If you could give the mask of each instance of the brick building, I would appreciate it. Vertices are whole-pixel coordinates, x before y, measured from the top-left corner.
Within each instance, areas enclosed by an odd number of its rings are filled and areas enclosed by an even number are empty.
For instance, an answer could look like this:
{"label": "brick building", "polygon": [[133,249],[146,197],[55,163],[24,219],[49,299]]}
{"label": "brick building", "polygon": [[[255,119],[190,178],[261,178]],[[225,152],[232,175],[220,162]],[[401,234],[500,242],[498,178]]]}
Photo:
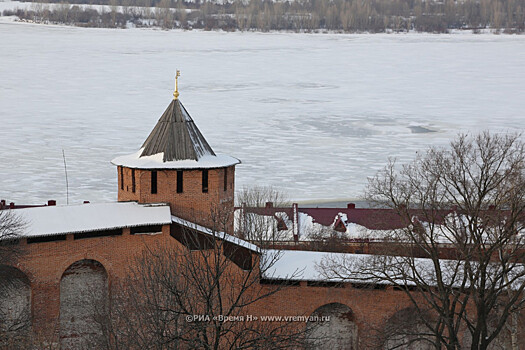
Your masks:
{"label": "brick building", "polygon": [[[184,247],[179,234],[185,227],[209,236],[208,227],[218,224],[216,219],[233,212],[235,167],[241,161],[232,157],[215,153],[198,129],[176,94],[139,151],[131,155],[116,158],[111,162],[117,166],[118,186],[118,202],[110,203],[57,206],[52,203],[46,206],[16,209],[15,213],[27,223],[22,236],[15,242],[24,252],[14,263],[0,266],[0,273],[12,282],[8,291],[1,296],[0,309],[5,314],[4,327],[14,316],[28,319],[35,334],[47,344],[57,344],[63,349],[79,349],[82,339],[96,331],[82,302],[92,294],[103,296],[112,293],[112,285],[126,277],[129,265],[147,247],[158,245]],[[403,292],[386,285],[368,285],[357,283],[338,283],[324,280],[313,267],[324,255],[318,252],[287,251],[273,273],[261,277],[261,285],[287,282],[287,287],[280,292],[260,301],[250,308],[255,315],[331,315],[330,321],[317,325],[313,334],[321,334],[330,338],[317,348],[350,349],[366,348],[366,337],[374,330],[383,328],[410,314],[408,300]],[[216,231],[221,232],[220,239],[227,241],[246,256],[258,256],[261,249],[233,236],[233,216],[229,215]],[[302,274],[289,281],[289,269],[303,270]],[[241,263],[236,265],[239,274],[245,273],[246,267]]]}

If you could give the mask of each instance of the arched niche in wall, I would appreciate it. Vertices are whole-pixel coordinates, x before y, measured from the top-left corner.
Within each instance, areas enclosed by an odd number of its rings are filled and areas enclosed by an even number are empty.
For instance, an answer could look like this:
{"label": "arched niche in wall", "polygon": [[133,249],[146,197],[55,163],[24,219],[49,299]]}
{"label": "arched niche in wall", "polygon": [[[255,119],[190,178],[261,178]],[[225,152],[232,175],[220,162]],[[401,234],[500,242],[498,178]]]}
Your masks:
{"label": "arched niche in wall", "polygon": [[[505,325],[501,330],[494,340],[488,345],[487,350],[503,350],[512,349],[512,341],[511,330],[514,328],[511,326],[512,322],[511,316],[509,316]],[[522,328],[523,320],[518,319],[517,337],[518,347],[519,349],[523,349],[525,345],[525,340],[521,332],[523,332]],[[472,336],[470,332],[466,329],[464,330],[462,342],[463,348],[470,349],[472,345]],[[494,330],[496,325],[496,321],[495,317],[490,317],[488,323],[489,333],[492,333]]]}
{"label": "arched niche in wall", "polygon": [[307,324],[307,336],[309,349],[352,350],[358,349],[358,330],[354,320],[354,316],[352,310],[346,305],[338,303],[330,303],[317,308],[311,315]]}
{"label": "arched niche in wall", "polygon": [[409,307],[398,311],[386,322],[381,333],[376,338],[381,341],[383,349],[418,350],[426,350],[435,349],[435,346],[431,343],[432,339],[427,328],[421,318],[422,316],[427,321],[433,322],[430,313],[424,313],[420,316],[415,308]]}
{"label": "arched niche in wall", "polygon": [[66,269],[62,276],[60,283],[60,339],[61,349],[72,349],[97,348],[97,344],[101,341],[101,334],[100,323],[95,321],[104,316],[107,304],[108,290],[108,278],[107,273],[102,264],[94,260],[84,259],[74,263]]}
{"label": "arched niche in wall", "polygon": [[29,278],[23,272],[16,268],[10,266],[0,265],[0,344],[10,344],[10,348],[25,348],[29,339],[31,324],[31,290]]}

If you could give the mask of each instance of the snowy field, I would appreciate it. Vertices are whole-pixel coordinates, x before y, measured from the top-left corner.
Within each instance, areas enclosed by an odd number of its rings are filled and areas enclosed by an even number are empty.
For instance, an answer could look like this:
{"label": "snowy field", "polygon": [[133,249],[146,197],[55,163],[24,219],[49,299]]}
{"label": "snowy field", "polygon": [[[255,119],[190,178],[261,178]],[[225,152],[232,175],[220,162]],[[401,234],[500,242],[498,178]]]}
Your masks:
{"label": "snowy field", "polygon": [[405,163],[430,145],[443,145],[461,131],[523,131],[525,123],[525,36],[456,34],[452,35],[411,34],[405,35],[276,34],[93,29],[14,23],[0,17],[0,145],[0,198],[19,203],[41,203],[54,198],[62,205],[66,201],[62,149],[66,152],[69,179],[70,203],[111,201],[116,199],[116,169],[108,162],[116,156],[132,153],[139,148],[172,98],[174,71],[181,69],[180,98],[215,151],[240,158],[244,163],[237,167],[237,185],[272,185],[287,192],[292,199],[361,198],[366,179],[382,167],[390,155]]}

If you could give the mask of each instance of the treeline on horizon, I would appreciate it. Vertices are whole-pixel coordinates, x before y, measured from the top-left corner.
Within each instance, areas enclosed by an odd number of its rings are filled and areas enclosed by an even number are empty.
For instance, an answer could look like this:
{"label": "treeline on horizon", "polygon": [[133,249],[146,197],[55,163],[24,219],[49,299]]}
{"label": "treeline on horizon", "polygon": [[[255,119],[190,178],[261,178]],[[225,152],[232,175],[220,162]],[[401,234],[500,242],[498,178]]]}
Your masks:
{"label": "treeline on horizon", "polygon": [[28,10],[4,11],[3,15],[16,15],[23,19],[39,22],[61,23],[80,26],[97,27],[125,27],[129,22],[138,27],[151,27],[216,30],[220,29],[228,31],[272,31],[279,30],[303,32],[331,31],[340,32],[404,32],[412,30],[420,32],[445,33],[452,29],[470,29],[476,32],[487,28],[508,33],[522,33],[525,29],[525,0],[465,0],[461,1],[447,0],[306,0],[289,1],[247,0],[221,3],[197,0],[190,2],[179,0],[91,0],[89,4],[98,5],[109,5],[108,10],[99,10],[88,7],[76,6],[71,3],[86,4],[83,0],[73,0],[57,6],[49,7],[40,3]]}

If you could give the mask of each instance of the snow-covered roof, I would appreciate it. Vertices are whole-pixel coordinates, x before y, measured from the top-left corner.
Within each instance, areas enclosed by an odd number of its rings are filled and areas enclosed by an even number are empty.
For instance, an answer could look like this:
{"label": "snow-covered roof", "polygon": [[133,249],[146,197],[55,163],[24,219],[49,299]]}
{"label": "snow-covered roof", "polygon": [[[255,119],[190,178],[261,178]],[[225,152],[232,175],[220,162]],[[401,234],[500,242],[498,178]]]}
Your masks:
{"label": "snow-covered roof", "polygon": [[114,203],[92,203],[76,205],[58,206],[50,206],[20,209],[14,210],[14,214],[18,216],[26,225],[22,236],[27,237],[47,236],[54,235],[96,231],[138,226],[171,224],[171,215],[169,206],[164,204],[146,205],[133,202],[116,202]]}
{"label": "snow-covered roof", "polygon": [[164,162],[164,152],[149,156],[141,156],[144,149],[142,147],[138,152],[128,155],[117,157],[110,162],[117,166],[122,166],[130,168],[149,169],[206,169],[226,167],[242,163],[239,159],[226,155],[219,154],[215,155],[205,155],[197,160],[191,159],[168,161]]}
{"label": "snow-covered roof", "polygon": [[269,268],[263,271],[263,277],[269,279],[283,279],[317,281],[325,281],[328,279],[319,273],[316,267],[325,259],[331,256],[344,255],[354,255],[356,254],[333,253],[310,251],[288,250],[280,251],[269,249],[262,252],[274,257],[275,263]]}
{"label": "snow-covered roof", "polygon": [[[316,281],[343,281],[343,279],[337,276],[328,276],[332,274],[322,271],[321,262],[338,262],[345,265],[354,267],[356,271],[363,270],[359,267],[368,265],[376,259],[382,258],[382,256],[366,254],[338,253],[311,251],[286,250],[282,251],[272,250],[267,250],[263,253],[279,257],[273,266],[265,272],[265,278]],[[432,260],[427,258],[414,258],[415,263],[419,269],[432,271]],[[353,275],[345,276],[344,282],[362,282],[367,277],[365,272],[360,272]],[[394,259],[401,259],[400,263],[404,262],[405,257],[395,257],[388,257]],[[383,280],[377,280],[377,284],[386,284],[387,282]]]}
{"label": "snow-covered roof", "polygon": [[237,237],[228,234],[224,232],[215,231],[211,229],[183,219],[172,215],[172,222],[179,224],[188,228],[196,230],[200,232],[223,240],[237,245],[248,249],[258,253],[260,252],[260,248],[255,245],[245,241]]}
{"label": "snow-covered roof", "polygon": [[[427,285],[436,285],[436,274],[433,260],[428,258],[415,258],[400,256],[387,256],[363,254],[338,253],[286,250],[282,251],[274,250],[264,250],[262,255],[269,255],[275,261],[271,267],[263,271],[263,277],[268,279],[317,281],[332,282],[344,282],[382,284],[415,285],[413,269],[409,266],[414,265],[417,272],[417,279]],[[464,261],[441,259],[439,263],[443,282],[459,288],[462,284],[464,266]],[[516,264],[508,273],[512,289],[519,289],[522,283],[525,283],[525,264]],[[496,262],[485,267],[493,272],[493,276],[501,276],[501,264]],[[322,269],[328,265],[336,266],[337,272]],[[475,263],[471,263],[471,267],[475,272],[476,268]],[[495,283],[502,282],[496,278]],[[470,285],[468,279],[466,285]]]}
{"label": "snow-covered roof", "polygon": [[[337,237],[350,240],[370,240],[381,241],[387,239],[392,236],[393,230],[381,230],[371,229],[353,222],[349,222],[346,213],[339,213],[334,219],[334,223],[330,226],[326,226],[315,222],[315,218],[306,213],[298,212],[296,217],[297,221],[295,224],[286,212],[276,212],[272,215],[264,215],[246,211],[241,208],[235,211],[235,231],[242,230],[246,232],[255,232],[261,235],[259,239],[277,241],[290,241],[294,239],[294,234],[298,232],[298,239],[301,241],[312,241],[321,240],[327,238]],[[339,219],[345,226],[345,232],[337,232],[334,228],[335,224]],[[279,219],[286,225],[285,229],[279,230],[277,224]],[[266,229],[262,232],[261,227]]]}

